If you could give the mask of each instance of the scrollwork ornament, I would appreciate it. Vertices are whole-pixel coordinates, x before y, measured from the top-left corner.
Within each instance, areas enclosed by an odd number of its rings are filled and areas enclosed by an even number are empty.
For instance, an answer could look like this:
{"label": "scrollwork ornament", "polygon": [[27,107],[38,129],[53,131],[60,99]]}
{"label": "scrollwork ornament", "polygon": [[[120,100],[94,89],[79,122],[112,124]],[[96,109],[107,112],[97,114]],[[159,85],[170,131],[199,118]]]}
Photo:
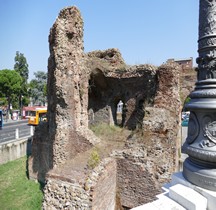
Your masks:
{"label": "scrollwork ornament", "polygon": [[199,40],[199,49],[209,47],[215,47],[216,43],[216,37],[215,36],[210,38],[209,37],[201,40]]}
{"label": "scrollwork ornament", "polygon": [[207,139],[203,146],[206,146],[211,147],[216,145],[216,121],[214,121],[209,123],[205,126],[204,131],[204,136],[208,138]]}
{"label": "scrollwork ornament", "polygon": [[202,119],[201,125],[203,129],[203,132],[205,132],[206,128],[208,125],[209,124],[213,121],[210,115],[205,115]]}

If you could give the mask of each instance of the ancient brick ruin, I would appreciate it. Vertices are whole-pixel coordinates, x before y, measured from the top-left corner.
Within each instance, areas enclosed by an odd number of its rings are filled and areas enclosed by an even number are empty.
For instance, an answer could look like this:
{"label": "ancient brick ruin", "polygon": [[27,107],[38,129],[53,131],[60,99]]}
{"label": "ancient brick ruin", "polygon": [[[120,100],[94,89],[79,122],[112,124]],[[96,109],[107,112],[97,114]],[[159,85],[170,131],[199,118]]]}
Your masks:
{"label": "ancient brick ruin", "polygon": [[[148,65],[127,66],[124,61],[118,49],[110,49],[103,51],[96,51],[85,54],[83,47],[83,22],[79,10],[75,7],[69,7],[62,10],[50,31],[49,41],[50,45],[50,54],[48,68],[48,122],[41,123],[36,129],[33,139],[32,154],[29,160],[29,177],[45,183],[43,209],[93,209],[97,210],[106,209],[129,209],[155,199],[155,195],[161,192],[161,186],[170,180],[170,175],[178,168],[178,153],[180,147],[178,143],[178,133],[180,120],[179,69],[177,65],[173,63],[163,65],[159,67]],[[120,137],[113,138],[111,142],[107,142],[95,136],[88,126],[97,125],[103,123],[123,127]],[[96,147],[103,151],[108,151],[106,155],[102,155],[99,164],[93,168],[87,167],[87,162],[92,152]],[[117,115],[117,105],[121,99],[124,104],[119,123]],[[115,147],[115,143],[121,138],[121,146]]]}

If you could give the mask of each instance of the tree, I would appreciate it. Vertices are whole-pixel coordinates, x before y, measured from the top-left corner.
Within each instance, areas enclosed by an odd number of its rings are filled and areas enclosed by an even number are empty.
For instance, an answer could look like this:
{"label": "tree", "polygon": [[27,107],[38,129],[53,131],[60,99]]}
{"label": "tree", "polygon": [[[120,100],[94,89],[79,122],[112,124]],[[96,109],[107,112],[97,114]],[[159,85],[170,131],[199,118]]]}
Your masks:
{"label": "tree", "polygon": [[22,108],[22,100],[23,96],[27,96],[28,91],[27,90],[27,83],[29,72],[27,61],[24,55],[18,51],[16,52],[15,61],[14,69],[17,73],[18,72],[22,79],[22,85],[21,83],[22,88],[19,95],[19,102],[20,112]]}
{"label": "tree", "polygon": [[24,55],[25,54],[23,54],[18,51],[16,52],[15,61],[14,70],[18,72],[23,79],[23,83],[26,84],[27,84],[28,77],[29,75],[29,71],[27,61]]}
{"label": "tree", "polygon": [[15,70],[3,69],[5,70],[0,70],[0,96],[6,97],[7,98],[8,106],[8,110],[10,110],[10,107],[12,99],[16,97],[16,96],[20,94],[21,89],[22,79],[20,75]]}
{"label": "tree", "polygon": [[30,87],[30,96],[32,97],[34,105],[35,104],[42,104],[44,105],[47,100],[46,95],[47,97],[47,73],[46,73],[42,71],[38,71],[34,73],[35,79],[33,79],[31,80],[29,85]]}
{"label": "tree", "polygon": [[183,109],[182,111],[188,111],[185,106],[185,105],[191,101],[191,98],[188,96],[187,96],[184,102]]}

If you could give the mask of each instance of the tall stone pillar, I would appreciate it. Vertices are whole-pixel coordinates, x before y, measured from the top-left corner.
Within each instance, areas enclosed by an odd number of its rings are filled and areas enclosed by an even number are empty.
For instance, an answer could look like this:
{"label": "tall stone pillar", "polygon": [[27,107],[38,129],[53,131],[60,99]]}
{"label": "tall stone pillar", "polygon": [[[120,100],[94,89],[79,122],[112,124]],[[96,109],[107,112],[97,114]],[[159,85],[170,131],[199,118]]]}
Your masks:
{"label": "tall stone pillar", "polygon": [[190,94],[191,100],[186,106],[189,111],[191,111],[188,128],[188,133],[185,144],[183,146],[183,151],[187,153],[189,157],[185,161],[183,165],[183,176],[190,182],[203,188],[216,191],[216,0],[200,0],[199,7],[199,30],[198,51],[199,55],[197,59],[198,68],[197,69],[197,80],[195,90]]}

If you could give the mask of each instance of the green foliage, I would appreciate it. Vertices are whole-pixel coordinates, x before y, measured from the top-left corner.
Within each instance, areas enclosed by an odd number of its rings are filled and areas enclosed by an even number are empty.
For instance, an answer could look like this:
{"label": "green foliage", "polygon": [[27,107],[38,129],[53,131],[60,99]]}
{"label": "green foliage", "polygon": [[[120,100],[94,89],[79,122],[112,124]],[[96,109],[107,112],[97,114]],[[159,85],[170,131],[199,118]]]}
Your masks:
{"label": "green foliage", "polygon": [[39,184],[31,180],[28,180],[26,174],[26,161],[27,161],[26,157],[1,165],[0,166],[0,202],[1,206],[0,209],[3,210],[7,210],[11,209],[16,210],[31,210],[29,209],[37,210],[41,210],[42,202],[43,195]]}
{"label": "green foliage", "polygon": [[0,106],[6,106],[7,104],[7,99],[5,97],[1,97],[3,98],[0,98]]}
{"label": "green foliage", "polygon": [[46,73],[42,71],[39,71],[34,73],[35,79],[32,79],[30,82],[29,87],[29,93],[33,100],[33,103],[36,104],[45,104],[46,100],[47,92],[47,73]]}
{"label": "green foliage", "polygon": [[183,109],[183,111],[187,111],[187,109],[185,107],[186,104],[190,102],[191,98],[189,97],[187,97],[184,102]]}
{"label": "green foliage", "polygon": [[21,76],[22,80],[21,86],[22,88],[19,94],[18,101],[18,107],[20,107],[20,109],[23,104],[22,103],[22,97],[28,95],[27,84],[28,77],[29,75],[29,71],[27,61],[24,55],[18,51],[17,50],[16,55],[14,60],[15,60],[14,70]]}
{"label": "green foliage", "polygon": [[27,105],[31,102],[30,101],[29,97],[23,96],[22,99],[22,105],[25,106],[29,106]]}
{"label": "green foliage", "polygon": [[22,79],[18,73],[14,70],[4,69],[5,70],[0,70],[0,91],[3,96],[9,97],[13,94],[17,94],[19,93],[21,89],[21,85]]}
{"label": "green foliage", "polygon": [[14,70],[20,74],[20,75],[23,79],[23,83],[26,84],[27,84],[27,81],[29,73],[27,61],[24,55],[25,54],[23,54],[18,51],[16,52],[15,61]]}
{"label": "green foliage", "polygon": [[99,123],[101,124],[94,125],[89,128],[94,132],[96,136],[111,136],[115,134],[117,132],[119,132],[123,129],[117,126],[107,125],[109,124],[103,123]]}
{"label": "green foliage", "polygon": [[184,104],[188,103],[189,101],[190,103],[191,98],[189,97],[188,96],[185,100]]}
{"label": "green foliage", "polygon": [[3,69],[5,70],[0,70],[0,95],[6,97],[8,102],[8,105],[10,105],[11,101],[18,95],[20,94],[21,89],[22,79],[20,75],[15,70]]}
{"label": "green foliage", "polygon": [[12,95],[11,100],[11,102],[13,109],[17,109],[15,110],[19,109],[19,97],[16,95]]}
{"label": "green foliage", "polygon": [[88,168],[92,169],[96,167],[99,163],[100,161],[100,157],[96,148],[94,148],[90,155],[90,159],[89,157],[88,162],[87,164]]}

